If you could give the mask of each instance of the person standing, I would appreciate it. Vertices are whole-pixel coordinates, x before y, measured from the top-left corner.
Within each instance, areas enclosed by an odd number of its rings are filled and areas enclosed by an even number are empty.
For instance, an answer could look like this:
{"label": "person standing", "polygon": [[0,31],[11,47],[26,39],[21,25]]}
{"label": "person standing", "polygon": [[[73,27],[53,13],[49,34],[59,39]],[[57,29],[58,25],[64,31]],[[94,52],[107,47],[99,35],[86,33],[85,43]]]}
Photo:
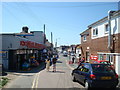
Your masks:
{"label": "person standing", "polygon": [[57,59],[55,55],[54,55],[52,60],[53,66],[53,72],[56,72],[56,63]]}
{"label": "person standing", "polygon": [[72,58],[72,63],[74,63],[75,57],[74,55]]}
{"label": "person standing", "polygon": [[50,65],[50,59],[47,59],[46,62],[46,70],[49,71]]}

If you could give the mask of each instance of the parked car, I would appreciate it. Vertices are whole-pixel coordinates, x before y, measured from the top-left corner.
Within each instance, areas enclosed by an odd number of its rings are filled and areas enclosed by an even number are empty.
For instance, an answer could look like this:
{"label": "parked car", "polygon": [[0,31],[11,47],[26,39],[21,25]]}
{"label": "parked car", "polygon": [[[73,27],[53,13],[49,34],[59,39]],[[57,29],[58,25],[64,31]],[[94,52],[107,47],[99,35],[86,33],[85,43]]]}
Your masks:
{"label": "parked car", "polygon": [[109,88],[115,88],[118,84],[118,75],[116,73],[114,69],[113,70],[109,64],[100,64],[99,62],[99,64],[83,63],[81,64],[77,67],[77,68],[72,71],[72,77],[73,81],[78,81],[80,82],[87,88],[99,87],[106,88],[106,87]]}
{"label": "parked car", "polygon": [[108,64],[114,69],[115,69],[114,65],[112,65],[109,61],[105,60],[98,60],[94,62],[97,63]]}
{"label": "parked car", "polygon": [[63,53],[64,58],[65,57],[69,56],[68,55],[68,54],[65,50]]}
{"label": "parked car", "polygon": [[97,60],[98,63],[109,64],[110,64],[110,62],[106,60]]}

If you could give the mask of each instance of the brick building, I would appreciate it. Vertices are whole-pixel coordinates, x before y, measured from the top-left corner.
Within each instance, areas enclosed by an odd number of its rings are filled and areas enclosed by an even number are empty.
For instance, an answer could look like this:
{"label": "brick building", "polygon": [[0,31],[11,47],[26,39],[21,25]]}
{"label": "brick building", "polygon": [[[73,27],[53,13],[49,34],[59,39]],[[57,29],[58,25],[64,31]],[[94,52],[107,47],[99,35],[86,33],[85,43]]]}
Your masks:
{"label": "brick building", "polygon": [[103,18],[92,24],[87,27],[89,28],[80,34],[81,36],[81,53],[82,57],[85,57],[86,61],[90,62],[94,61],[91,58],[91,56],[96,56],[96,59],[101,60],[107,60],[112,64],[113,64],[118,74],[120,74],[120,65],[119,67],[120,61],[120,10],[117,11],[112,14],[110,22],[111,22],[111,36],[110,34],[111,38],[111,45],[109,50],[108,46],[109,40],[108,38],[109,34],[109,27],[108,16]]}

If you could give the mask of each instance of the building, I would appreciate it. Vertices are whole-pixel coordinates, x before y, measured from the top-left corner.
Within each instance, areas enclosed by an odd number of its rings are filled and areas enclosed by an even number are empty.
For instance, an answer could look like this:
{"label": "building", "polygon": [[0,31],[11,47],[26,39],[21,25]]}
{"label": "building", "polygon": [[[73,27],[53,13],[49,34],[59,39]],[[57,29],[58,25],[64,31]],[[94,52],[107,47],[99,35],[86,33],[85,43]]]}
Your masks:
{"label": "building", "polygon": [[[114,67],[118,74],[120,74],[120,65],[119,67],[120,63],[120,10],[117,11],[112,13],[110,21],[108,18],[108,16],[107,16],[88,26],[88,29],[83,32],[79,35],[81,35],[81,51],[82,57],[85,57],[86,61],[91,62],[94,60],[108,60],[112,65],[113,63]],[[109,27],[111,27],[111,34],[108,33],[110,33],[109,30],[110,30]]]}
{"label": "building", "polygon": [[23,26],[22,30],[24,30],[20,33],[4,33],[0,34],[0,36],[2,40],[2,45],[1,43],[2,47],[1,45],[2,48],[0,52],[0,55],[2,62],[3,65],[5,70],[15,70],[13,71],[21,70],[22,64],[26,61],[30,61],[28,60],[32,57],[35,57],[36,61],[37,59],[39,63],[40,62],[41,56],[43,50],[44,48],[45,50],[46,46],[43,42],[44,42],[44,36],[42,31],[33,31],[30,33],[28,33],[28,28],[26,27],[24,28]]}

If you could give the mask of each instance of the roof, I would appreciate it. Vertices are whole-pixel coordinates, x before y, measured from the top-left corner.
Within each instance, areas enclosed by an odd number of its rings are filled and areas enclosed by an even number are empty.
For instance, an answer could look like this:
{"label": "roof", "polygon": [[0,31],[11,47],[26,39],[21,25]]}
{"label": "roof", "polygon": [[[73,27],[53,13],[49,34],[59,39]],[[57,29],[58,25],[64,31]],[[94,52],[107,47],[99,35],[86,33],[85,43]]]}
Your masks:
{"label": "roof", "polygon": [[[88,28],[89,28],[97,24],[101,24],[100,23],[105,21],[108,20],[108,16],[105,17],[95,22],[88,26]],[[114,12],[112,17],[110,18],[112,18],[116,16],[120,15],[120,10]]]}
{"label": "roof", "polygon": [[85,35],[89,35],[89,32],[90,28],[84,31],[80,34],[81,36]]}
{"label": "roof", "polygon": [[[102,22],[106,21],[108,17],[108,16],[105,17],[95,22],[88,26],[88,29],[84,31],[80,34],[81,36],[84,35],[88,35],[89,34],[88,31],[92,26],[99,24]],[[112,17],[114,17],[118,15],[120,15],[120,10],[119,10],[115,12],[114,12]]]}

